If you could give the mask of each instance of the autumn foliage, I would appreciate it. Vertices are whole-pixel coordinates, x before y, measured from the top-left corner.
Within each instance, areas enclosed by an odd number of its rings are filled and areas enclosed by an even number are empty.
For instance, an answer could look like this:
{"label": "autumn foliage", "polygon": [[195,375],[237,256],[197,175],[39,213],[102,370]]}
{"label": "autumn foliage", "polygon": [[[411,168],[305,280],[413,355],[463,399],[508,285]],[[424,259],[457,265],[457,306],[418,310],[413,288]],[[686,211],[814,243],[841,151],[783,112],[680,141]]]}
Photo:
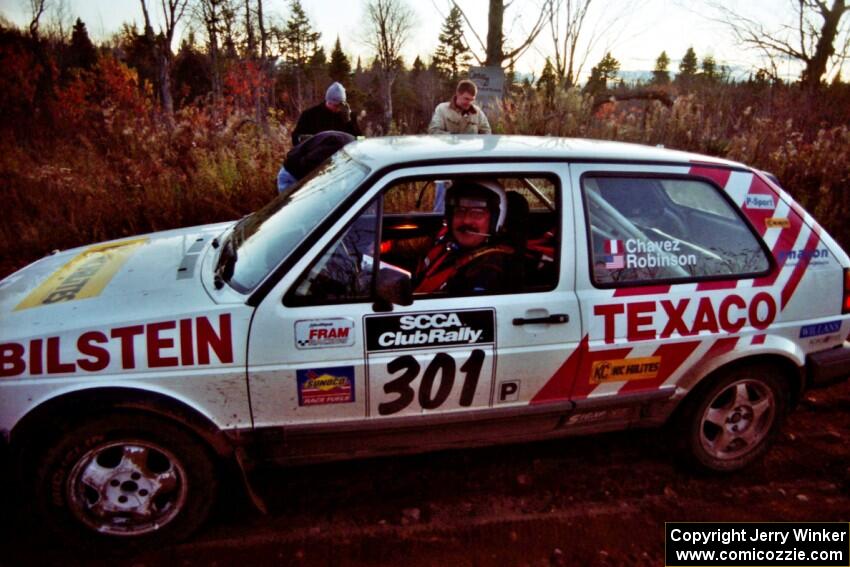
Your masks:
{"label": "autumn foliage", "polygon": [[[33,39],[16,30],[0,28],[0,163],[0,186],[4,220],[0,228],[0,277],[53,250],[146,232],[236,218],[261,206],[275,195],[275,176],[288,147],[288,132],[294,120],[292,85],[284,79],[270,80],[268,70],[251,58],[229,60],[222,68],[221,96],[211,96],[201,57],[179,54],[173,68],[176,109],[172,117],[162,112],[150,67],[133,49],[100,49],[95,58],[75,56],[71,47]],[[589,137],[651,144],[727,157],[770,171],[846,248],[850,248],[850,224],[844,220],[850,205],[850,88],[844,83],[824,87],[817,95],[805,94],[797,86],[750,81],[738,84],[725,83],[703,84],[686,92],[668,84],[660,97],[630,98],[636,89],[609,92],[605,103],[576,89],[535,89],[531,84],[515,85],[501,107],[489,111],[496,133]],[[420,66],[401,74],[394,92],[395,124],[390,132],[420,133],[442,92],[427,81],[429,71]],[[349,98],[355,111],[368,111],[363,130],[375,134],[370,119],[383,113],[369,94],[367,76],[356,70],[350,81]],[[313,77],[318,93],[327,82]]]}

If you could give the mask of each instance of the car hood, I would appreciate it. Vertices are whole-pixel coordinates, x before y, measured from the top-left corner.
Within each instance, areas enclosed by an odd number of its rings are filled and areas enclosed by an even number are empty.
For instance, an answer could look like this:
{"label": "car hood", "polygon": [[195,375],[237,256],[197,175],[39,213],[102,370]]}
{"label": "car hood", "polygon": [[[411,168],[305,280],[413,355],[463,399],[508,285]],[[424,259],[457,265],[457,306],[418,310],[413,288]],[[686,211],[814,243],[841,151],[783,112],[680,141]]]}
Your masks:
{"label": "car hood", "polygon": [[155,233],[80,247],[53,254],[43,258],[0,281],[0,338],[35,336],[77,328],[154,318],[163,315],[173,316],[211,307],[213,303],[201,282],[200,273],[202,257],[212,250],[212,241],[233,223],[214,224]]}

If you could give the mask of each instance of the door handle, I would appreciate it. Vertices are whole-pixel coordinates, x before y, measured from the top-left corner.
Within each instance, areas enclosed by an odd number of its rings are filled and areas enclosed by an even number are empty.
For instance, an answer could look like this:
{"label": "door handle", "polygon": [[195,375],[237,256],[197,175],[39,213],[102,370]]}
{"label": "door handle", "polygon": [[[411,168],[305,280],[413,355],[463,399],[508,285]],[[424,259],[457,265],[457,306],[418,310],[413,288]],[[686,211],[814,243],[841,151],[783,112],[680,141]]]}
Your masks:
{"label": "door handle", "polygon": [[563,324],[568,322],[569,318],[568,314],[555,314],[545,317],[527,318],[514,318],[512,321],[513,325],[540,324]]}

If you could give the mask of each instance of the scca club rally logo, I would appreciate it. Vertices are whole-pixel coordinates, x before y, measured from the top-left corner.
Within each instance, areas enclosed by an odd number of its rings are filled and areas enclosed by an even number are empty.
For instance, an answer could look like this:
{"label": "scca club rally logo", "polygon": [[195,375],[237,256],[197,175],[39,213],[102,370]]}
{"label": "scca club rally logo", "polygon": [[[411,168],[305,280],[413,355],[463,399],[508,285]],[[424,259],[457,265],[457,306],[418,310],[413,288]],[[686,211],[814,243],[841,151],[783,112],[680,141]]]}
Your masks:
{"label": "scca club rally logo", "polygon": [[373,351],[407,348],[424,348],[436,346],[442,346],[492,343],[494,336],[494,312],[491,308],[483,310],[455,311],[366,317],[367,349]]}

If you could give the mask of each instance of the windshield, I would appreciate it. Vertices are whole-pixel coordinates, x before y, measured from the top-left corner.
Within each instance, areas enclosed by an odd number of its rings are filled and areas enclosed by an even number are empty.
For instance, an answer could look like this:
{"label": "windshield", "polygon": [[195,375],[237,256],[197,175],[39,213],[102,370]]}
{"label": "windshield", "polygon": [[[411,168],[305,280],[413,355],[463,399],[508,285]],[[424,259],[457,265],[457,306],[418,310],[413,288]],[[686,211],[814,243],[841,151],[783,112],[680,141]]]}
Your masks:
{"label": "windshield", "polygon": [[368,173],[368,169],[353,160],[343,152],[338,152],[329,160],[287,192],[283,193],[267,205],[241,221],[235,226],[228,240],[224,244],[219,264],[227,265],[223,271],[225,280],[236,290],[243,293],[251,290],[257,285],[292,252],[305,236],[320,224],[322,220],[358,186]]}

